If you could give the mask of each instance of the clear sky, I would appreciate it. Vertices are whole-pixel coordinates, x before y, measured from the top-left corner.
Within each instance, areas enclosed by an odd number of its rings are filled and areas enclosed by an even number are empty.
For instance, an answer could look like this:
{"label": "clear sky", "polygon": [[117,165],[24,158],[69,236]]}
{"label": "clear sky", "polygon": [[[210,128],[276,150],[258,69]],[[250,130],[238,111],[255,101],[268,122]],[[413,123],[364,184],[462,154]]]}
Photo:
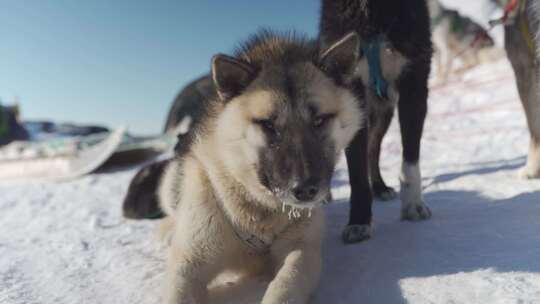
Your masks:
{"label": "clear sky", "polygon": [[212,0],[144,1],[130,0],[0,0],[0,97],[4,103],[10,103],[16,95],[20,98],[23,119],[49,119],[60,122],[96,123],[114,127],[126,125],[131,132],[146,134],[161,132],[169,106],[180,89],[192,79],[209,71],[209,63],[212,55],[219,52],[230,53],[236,44],[261,27],[269,27],[279,30],[295,29],[313,36],[317,33],[319,9],[319,0],[279,0]]}

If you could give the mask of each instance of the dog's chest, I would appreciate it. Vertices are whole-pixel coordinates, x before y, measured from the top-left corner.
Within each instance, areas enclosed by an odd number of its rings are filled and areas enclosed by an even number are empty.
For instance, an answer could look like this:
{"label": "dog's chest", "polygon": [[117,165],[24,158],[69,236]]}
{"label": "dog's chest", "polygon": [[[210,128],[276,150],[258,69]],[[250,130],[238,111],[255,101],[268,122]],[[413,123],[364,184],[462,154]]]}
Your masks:
{"label": "dog's chest", "polygon": [[366,97],[370,103],[379,102],[392,105],[396,103],[399,97],[397,86],[397,82],[407,63],[407,59],[384,37],[380,37],[375,41],[367,42],[363,42],[362,49],[362,58],[358,64],[356,71],[357,76],[361,78],[366,88]]}

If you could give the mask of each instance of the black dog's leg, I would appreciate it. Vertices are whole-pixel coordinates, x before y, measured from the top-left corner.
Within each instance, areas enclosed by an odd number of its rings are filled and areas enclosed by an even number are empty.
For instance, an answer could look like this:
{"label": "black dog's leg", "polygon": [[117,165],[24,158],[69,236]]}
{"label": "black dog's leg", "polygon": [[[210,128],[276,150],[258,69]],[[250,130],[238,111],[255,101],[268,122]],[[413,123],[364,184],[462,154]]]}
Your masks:
{"label": "black dog's leg", "polygon": [[401,214],[402,219],[415,221],[427,219],[431,216],[431,211],[425,204],[423,200],[419,159],[422,133],[427,110],[427,101],[428,93],[427,80],[429,73],[429,65],[427,61],[412,66],[401,79],[399,87],[400,93],[400,99],[398,104],[398,108],[402,139],[403,151],[403,160],[400,178],[401,189],[400,194],[402,203]]}
{"label": "black dog's leg", "polygon": [[390,106],[379,109],[374,109],[370,116],[369,139],[368,149],[369,157],[369,169],[374,196],[382,200],[391,200],[395,198],[396,194],[395,190],[387,186],[382,177],[379,164],[380,159],[381,145],[382,140],[388,129],[393,117],[393,107]]}
{"label": "black dog's leg", "polygon": [[369,180],[367,144],[368,144],[368,130],[366,126],[358,132],[346,151],[346,155],[351,188],[350,207],[350,213],[349,222],[342,235],[344,243],[352,243],[365,240],[371,238],[372,202],[373,199]]}

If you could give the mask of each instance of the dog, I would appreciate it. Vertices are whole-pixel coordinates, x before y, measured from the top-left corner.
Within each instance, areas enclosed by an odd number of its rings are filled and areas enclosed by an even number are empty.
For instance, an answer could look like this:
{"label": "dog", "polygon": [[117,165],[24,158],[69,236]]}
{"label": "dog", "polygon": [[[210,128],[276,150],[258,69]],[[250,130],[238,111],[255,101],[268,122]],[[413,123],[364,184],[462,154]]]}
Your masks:
{"label": "dog", "polygon": [[324,228],[324,217],[320,206],[329,195],[335,163],[363,124],[362,101],[350,89],[356,62],[360,60],[359,39],[355,33],[346,34],[324,49],[319,49],[316,43],[298,35],[277,34],[263,30],[244,43],[232,57],[219,54],[212,59],[210,79],[216,95],[198,99],[203,105],[200,119],[191,126],[184,143],[174,159],[167,162],[158,187],[159,202],[170,227],[170,249],[167,266],[164,303],[205,303],[207,283],[223,270],[234,270],[247,275],[271,271],[273,275],[261,303],[307,303],[316,287],[321,267],[321,244]]}
{"label": "dog", "polygon": [[459,58],[463,64],[458,72],[462,72],[475,66],[481,62],[480,53],[484,50],[494,46],[494,40],[483,27],[471,19],[461,15],[456,11],[445,8],[438,0],[428,0],[431,22],[433,43],[435,47],[434,59],[438,78],[443,83],[447,81],[452,70],[454,60]]}
{"label": "dog", "polygon": [[165,168],[170,162],[170,160],[162,160],[146,166],[140,169],[131,181],[122,205],[123,216],[129,219],[159,219],[165,217],[164,212],[160,209],[157,190],[160,180]]}
{"label": "dog", "polygon": [[[194,80],[184,87],[176,97],[173,102],[169,110],[163,132],[179,137],[175,147],[176,154],[183,154],[189,145],[190,136],[189,131],[192,126],[197,124],[201,118],[205,107],[204,103],[216,95],[216,91],[213,85],[210,75],[205,75]],[[159,205],[159,201],[157,191],[160,179],[166,166],[170,161],[168,160],[164,160],[142,167],[136,174],[131,181],[126,195],[122,204],[123,217],[130,219],[160,219],[166,217]]]}
{"label": "dog", "polygon": [[[530,141],[526,165],[519,170],[519,177],[526,179],[540,178],[540,88],[539,84],[540,78],[540,58],[538,50],[540,45],[540,7],[536,1],[519,0],[516,8],[512,13],[512,18],[505,24],[505,47],[507,55],[514,71],[517,86],[519,94],[525,113],[530,134]],[[504,1],[497,1],[501,6],[507,3]]]}
{"label": "dog", "polygon": [[205,100],[216,94],[209,75],[205,75],[196,79],[183,88],[173,102],[169,110],[164,128],[164,133],[177,131],[180,134],[184,134],[188,132],[191,125],[197,123],[201,116],[203,108],[200,104],[201,100]]}
{"label": "dog", "polygon": [[356,135],[346,152],[351,189],[349,222],[343,233],[343,242],[352,243],[371,238],[372,206],[373,194],[384,200],[394,199],[396,192],[385,184],[380,172],[379,163],[381,142],[390,124],[396,104],[398,109],[403,149],[403,160],[400,177],[401,191],[401,218],[405,220],[418,221],[430,218],[432,213],[424,202],[421,185],[420,158],[420,145],[427,108],[428,84],[432,54],[432,48],[428,7],[425,0],[411,0],[407,1],[393,0],[322,0],[320,28],[320,45],[324,48],[338,41],[346,32],[355,31],[359,36],[363,55],[356,65],[356,80],[351,83],[351,88],[357,96],[365,96],[362,107],[369,115],[363,127]]}

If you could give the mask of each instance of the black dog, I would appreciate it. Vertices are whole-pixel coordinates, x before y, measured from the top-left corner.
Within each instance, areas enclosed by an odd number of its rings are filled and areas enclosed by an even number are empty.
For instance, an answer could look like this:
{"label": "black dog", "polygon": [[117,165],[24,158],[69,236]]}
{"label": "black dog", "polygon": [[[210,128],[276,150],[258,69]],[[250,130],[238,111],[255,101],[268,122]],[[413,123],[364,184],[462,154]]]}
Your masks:
{"label": "black dog", "polygon": [[[188,130],[198,123],[204,111],[204,103],[211,96],[215,95],[216,92],[209,75],[205,75],[193,81],[183,88],[171,105],[164,128],[164,133],[171,132],[176,134],[179,140],[175,148],[177,155],[182,155],[185,148],[189,146],[192,135]],[[164,216],[158,202],[158,190],[159,180],[169,160],[164,160],[144,167],[139,170],[130,183],[128,190],[123,203],[123,213],[126,218],[135,219],[158,219]]]}
{"label": "black dog", "polygon": [[168,132],[172,131],[180,125],[185,124],[186,130],[192,125],[197,123],[202,114],[203,108],[202,102],[211,96],[216,94],[209,75],[206,75],[194,80],[181,90],[173,102],[169,110],[164,130],[164,132]]}
{"label": "black dog", "polygon": [[346,152],[351,186],[351,205],[349,222],[343,234],[343,240],[348,243],[361,241],[371,237],[372,206],[373,194],[383,200],[395,198],[395,191],[387,186],[382,178],[379,167],[380,148],[382,139],[390,124],[397,103],[401,129],[403,150],[403,161],[400,179],[401,183],[402,219],[414,221],[428,219],[432,213],[423,201],[421,186],[421,176],[419,166],[420,144],[427,109],[428,83],[432,53],[429,12],[425,0],[323,0],[320,27],[320,42],[323,49],[347,33],[353,31],[357,32],[361,39],[362,58],[358,64],[357,71],[358,78],[352,86],[356,94],[365,95],[366,104],[360,106],[366,108],[369,114],[369,120],[366,127],[358,133]]}

